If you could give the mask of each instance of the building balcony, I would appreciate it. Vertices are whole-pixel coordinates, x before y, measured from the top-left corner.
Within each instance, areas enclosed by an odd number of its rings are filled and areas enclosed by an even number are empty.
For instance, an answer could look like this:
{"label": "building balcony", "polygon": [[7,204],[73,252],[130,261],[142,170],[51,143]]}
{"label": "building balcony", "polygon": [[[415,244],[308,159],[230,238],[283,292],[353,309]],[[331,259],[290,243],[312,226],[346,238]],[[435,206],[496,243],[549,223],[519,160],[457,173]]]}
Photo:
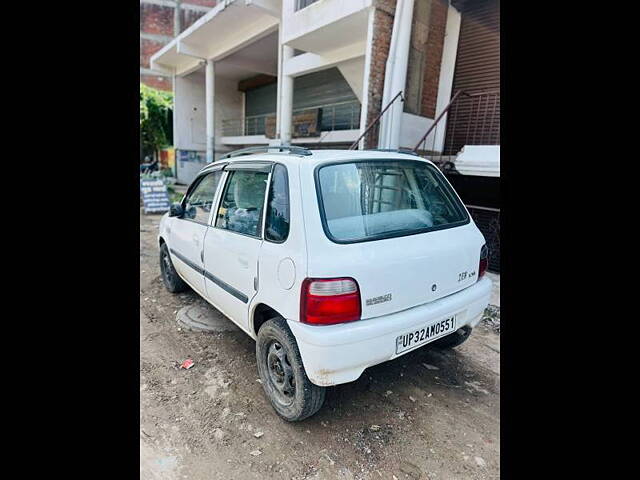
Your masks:
{"label": "building balcony", "polygon": [[[320,141],[324,143],[341,143],[355,140],[359,134],[360,120],[360,101],[348,101],[302,108],[293,110],[293,123],[294,133],[292,143],[314,143]],[[230,145],[267,144],[275,137],[275,127],[276,115],[275,112],[267,114],[248,116],[242,118],[222,119],[222,136],[221,143]]]}
{"label": "building balcony", "polygon": [[283,43],[302,51],[321,55],[325,53],[355,42],[366,42],[368,23],[368,11],[372,4],[372,0],[283,0]]}

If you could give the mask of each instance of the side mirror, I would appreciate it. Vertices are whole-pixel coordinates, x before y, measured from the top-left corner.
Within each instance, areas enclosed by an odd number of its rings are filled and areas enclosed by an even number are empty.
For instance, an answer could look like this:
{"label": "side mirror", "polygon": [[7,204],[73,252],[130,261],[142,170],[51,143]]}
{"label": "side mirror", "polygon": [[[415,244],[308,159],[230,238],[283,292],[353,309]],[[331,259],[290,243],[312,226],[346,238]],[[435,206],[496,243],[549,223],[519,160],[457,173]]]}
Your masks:
{"label": "side mirror", "polygon": [[170,206],[169,213],[169,217],[180,217],[184,214],[184,210],[181,204],[179,203],[174,203]]}

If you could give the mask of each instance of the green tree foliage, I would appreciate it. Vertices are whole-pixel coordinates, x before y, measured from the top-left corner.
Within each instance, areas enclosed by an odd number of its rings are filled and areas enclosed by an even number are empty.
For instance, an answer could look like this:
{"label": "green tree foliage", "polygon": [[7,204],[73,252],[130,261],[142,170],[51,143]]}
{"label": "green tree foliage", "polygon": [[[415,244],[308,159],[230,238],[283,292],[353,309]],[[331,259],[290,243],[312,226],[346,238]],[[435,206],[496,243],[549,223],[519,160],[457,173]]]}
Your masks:
{"label": "green tree foliage", "polygon": [[159,91],[140,82],[140,129],[142,149],[145,154],[156,153],[161,149],[171,145],[172,141],[172,119],[173,97],[172,93]]}

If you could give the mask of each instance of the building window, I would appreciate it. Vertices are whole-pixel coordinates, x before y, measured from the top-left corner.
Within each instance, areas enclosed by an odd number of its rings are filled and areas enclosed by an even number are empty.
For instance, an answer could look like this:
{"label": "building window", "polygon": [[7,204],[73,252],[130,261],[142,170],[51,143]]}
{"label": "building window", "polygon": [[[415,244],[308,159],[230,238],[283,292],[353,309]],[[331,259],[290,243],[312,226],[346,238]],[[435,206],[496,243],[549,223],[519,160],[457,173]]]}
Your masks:
{"label": "building window", "polygon": [[319,0],[296,0],[296,7],[295,11],[301,10],[302,9],[318,1]]}

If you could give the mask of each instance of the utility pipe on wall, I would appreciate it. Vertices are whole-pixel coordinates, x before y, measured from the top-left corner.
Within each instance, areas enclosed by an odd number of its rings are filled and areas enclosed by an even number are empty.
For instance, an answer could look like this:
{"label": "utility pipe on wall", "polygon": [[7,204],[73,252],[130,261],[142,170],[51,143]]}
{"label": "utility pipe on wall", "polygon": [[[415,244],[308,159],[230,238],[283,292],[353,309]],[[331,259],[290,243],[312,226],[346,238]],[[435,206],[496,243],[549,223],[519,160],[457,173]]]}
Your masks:
{"label": "utility pipe on wall", "polygon": [[177,37],[181,32],[181,4],[182,0],[176,0],[175,2],[174,15],[174,37]]}
{"label": "utility pipe on wall", "polygon": [[[388,58],[386,63],[385,78],[382,105],[387,105],[398,92],[405,91],[413,14],[414,0],[397,0]],[[400,131],[403,109],[403,103],[396,102],[388,113],[381,118],[378,148],[399,149]]]}
{"label": "utility pipe on wall", "polygon": [[208,164],[214,161],[214,148],[215,144],[214,135],[215,130],[214,117],[214,92],[215,84],[214,79],[215,73],[213,60],[209,59],[206,61],[205,74],[205,98],[206,122],[206,160]]}

